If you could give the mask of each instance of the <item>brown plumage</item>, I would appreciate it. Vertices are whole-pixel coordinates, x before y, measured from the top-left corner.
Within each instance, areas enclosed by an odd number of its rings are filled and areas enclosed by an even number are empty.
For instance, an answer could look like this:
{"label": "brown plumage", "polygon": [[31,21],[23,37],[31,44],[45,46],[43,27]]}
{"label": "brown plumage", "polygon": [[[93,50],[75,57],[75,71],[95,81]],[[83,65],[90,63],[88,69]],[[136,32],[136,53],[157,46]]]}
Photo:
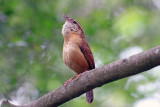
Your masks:
{"label": "brown plumage", "polygon": [[[95,65],[93,55],[89,46],[85,38],[84,33],[81,26],[80,25],[77,21],[68,17],[64,14],[64,17],[66,21],[62,29],[62,33],[64,37],[63,52],[63,59],[65,63],[67,66],[78,74],[82,73],[88,70],[94,69],[95,67]],[[93,100],[93,90],[90,91],[86,93],[86,98],[89,103],[91,103]]]}

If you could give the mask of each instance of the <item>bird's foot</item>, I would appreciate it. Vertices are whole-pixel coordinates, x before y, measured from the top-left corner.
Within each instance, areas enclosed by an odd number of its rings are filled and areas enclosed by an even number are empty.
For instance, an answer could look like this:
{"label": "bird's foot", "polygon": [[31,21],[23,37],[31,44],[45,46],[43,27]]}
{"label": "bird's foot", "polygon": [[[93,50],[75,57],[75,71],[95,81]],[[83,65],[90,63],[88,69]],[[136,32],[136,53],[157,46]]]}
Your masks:
{"label": "bird's foot", "polygon": [[66,86],[67,86],[67,85],[70,81],[71,80],[67,80],[67,82],[64,82],[63,85]]}
{"label": "bird's foot", "polygon": [[64,82],[64,84],[62,85],[67,86],[67,84],[73,80],[75,77],[77,81],[81,75],[84,75],[82,74],[88,71],[89,70],[86,71],[81,73],[74,76],[68,80],[66,81],[68,82]]}
{"label": "bird's foot", "polygon": [[63,85],[66,86],[67,86],[67,84],[73,80],[73,79],[77,77],[77,75],[74,76],[68,80],[67,81],[66,83],[65,81]]}
{"label": "bird's foot", "polygon": [[83,73],[84,73],[88,71],[89,70],[86,71],[81,73],[76,76],[77,77],[76,80],[78,80],[81,75],[82,77]]}
{"label": "bird's foot", "polygon": [[79,75],[78,73],[76,80],[80,79],[78,78],[84,73],[80,73]]}

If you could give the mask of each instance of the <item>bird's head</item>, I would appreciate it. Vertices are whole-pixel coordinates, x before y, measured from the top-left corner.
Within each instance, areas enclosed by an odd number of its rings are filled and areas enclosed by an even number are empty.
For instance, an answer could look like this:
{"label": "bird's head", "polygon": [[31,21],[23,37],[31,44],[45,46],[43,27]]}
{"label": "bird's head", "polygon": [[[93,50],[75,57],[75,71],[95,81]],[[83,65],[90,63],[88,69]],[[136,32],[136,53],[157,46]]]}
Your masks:
{"label": "bird's head", "polygon": [[63,14],[64,18],[66,21],[63,26],[62,31],[63,36],[77,35],[81,36],[84,35],[82,28],[78,22],[79,21],[77,21],[73,19],[68,17],[67,15]]}

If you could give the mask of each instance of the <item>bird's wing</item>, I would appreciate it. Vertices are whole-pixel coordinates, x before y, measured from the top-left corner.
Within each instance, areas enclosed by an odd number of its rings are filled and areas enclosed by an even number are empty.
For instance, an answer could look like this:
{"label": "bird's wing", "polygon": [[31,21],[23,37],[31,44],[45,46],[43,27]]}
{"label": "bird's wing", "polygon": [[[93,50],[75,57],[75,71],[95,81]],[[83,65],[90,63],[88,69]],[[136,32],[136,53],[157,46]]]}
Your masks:
{"label": "bird's wing", "polygon": [[95,64],[93,55],[89,46],[85,39],[83,39],[82,44],[83,45],[79,46],[81,51],[86,59],[88,63],[89,67],[89,71],[90,70],[95,68]]}

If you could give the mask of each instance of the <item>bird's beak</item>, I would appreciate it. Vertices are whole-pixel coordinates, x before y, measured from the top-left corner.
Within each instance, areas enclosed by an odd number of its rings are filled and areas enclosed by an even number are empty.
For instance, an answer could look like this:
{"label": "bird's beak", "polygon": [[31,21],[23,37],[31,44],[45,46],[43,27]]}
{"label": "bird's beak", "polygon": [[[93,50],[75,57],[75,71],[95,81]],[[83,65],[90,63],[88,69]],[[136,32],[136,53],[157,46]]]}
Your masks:
{"label": "bird's beak", "polygon": [[66,21],[71,22],[70,18],[64,13],[63,12],[63,16]]}

